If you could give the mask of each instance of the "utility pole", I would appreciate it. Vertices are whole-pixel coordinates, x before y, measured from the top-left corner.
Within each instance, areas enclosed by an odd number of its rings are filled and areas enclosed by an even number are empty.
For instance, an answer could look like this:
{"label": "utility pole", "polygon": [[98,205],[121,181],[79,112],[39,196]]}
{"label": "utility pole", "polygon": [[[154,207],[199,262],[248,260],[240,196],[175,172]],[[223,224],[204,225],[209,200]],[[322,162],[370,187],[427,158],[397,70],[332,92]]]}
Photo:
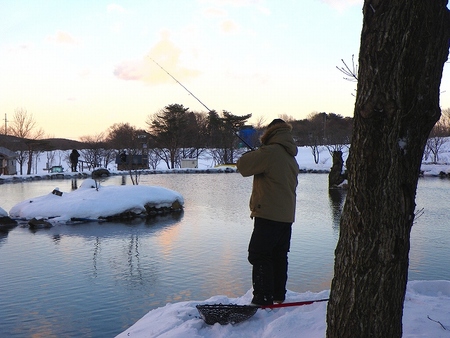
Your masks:
{"label": "utility pole", "polygon": [[5,112],[5,118],[4,119],[5,123],[4,134],[7,135],[7,122],[8,122],[7,118],[7,114]]}
{"label": "utility pole", "polygon": [[326,131],[326,127],[327,113],[326,112],[322,112],[324,118],[323,125],[323,141],[325,145],[327,141],[326,139],[327,139]]}

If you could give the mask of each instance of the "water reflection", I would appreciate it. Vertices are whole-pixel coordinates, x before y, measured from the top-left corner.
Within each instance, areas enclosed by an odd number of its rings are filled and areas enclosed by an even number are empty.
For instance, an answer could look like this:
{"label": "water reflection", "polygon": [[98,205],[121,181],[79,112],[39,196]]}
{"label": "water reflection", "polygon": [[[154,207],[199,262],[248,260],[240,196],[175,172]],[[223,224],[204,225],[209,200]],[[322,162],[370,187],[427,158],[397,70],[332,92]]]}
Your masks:
{"label": "water reflection", "polygon": [[9,232],[9,230],[1,230],[0,233],[0,246],[6,242]]}
{"label": "water reflection", "polygon": [[49,235],[57,245],[63,237],[78,237],[88,239],[97,237],[103,239],[114,237],[120,237],[130,233],[130,229],[133,229],[137,231],[144,230],[148,235],[153,233],[157,235],[162,231],[164,231],[180,222],[184,215],[184,211],[183,211],[162,215],[157,215],[146,218],[136,218],[124,221],[80,222],[82,223],[71,225],[59,225],[48,228],[43,228],[29,229],[34,233],[42,232]]}
{"label": "water reflection", "polygon": [[94,244],[93,257],[93,277],[96,278],[97,276],[97,258],[101,250],[100,243],[100,238],[96,236]]}
{"label": "water reflection", "polygon": [[0,217],[2,220],[0,224],[0,246],[4,240],[8,237],[9,232],[19,225],[18,224],[17,222],[12,220],[8,217]]}
{"label": "water reflection", "polygon": [[71,189],[74,190],[78,189],[77,178],[72,178],[71,181]]}
{"label": "water reflection", "polygon": [[[168,256],[172,249],[178,229],[177,224],[182,220],[184,213],[179,212],[165,215],[159,215],[144,219],[138,218],[122,222],[93,222],[74,225],[66,225],[56,226],[49,229],[33,229],[33,233],[50,237],[55,246],[59,246],[65,252],[78,249],[73,247],[73,243],[78,242],[80,248],[87,248],[91,253],[91,260],[92,264],[90,274],[92,279],[104,279],[108,274],[112,274],[113,278],[117,283],[129,288],[151,287],[159,279],[158,267],[163,256]],[[109,261],[105,267],[105,257]]]}
{"label": "water reflection", "polygon": [[[177,191],[186,199],[184,212],[145,219],[136,219],[125,222],[97,222],[55,226],[49,229],[39,229],[31,233],[28,229],[20,226],[0,235],[0,316],[2,320],[2,336],[21,337],[43,334],[62,337],[112,337],[126,329],[153,308],[177,301],[201,301],[216,295],[240,297],[251,289],[251,267],[247,260],[247,249],[253,223],[249,217],[248,202],[251,193],[252,179],[236,174],[217,175],[205,174],[193,175],[167,174],[142,176],[139,185],[159,185]],[[327,175],[306,174],[299,177],[296,221],[293,226],[289,267],[288,289],[296,292],[321,291],[328,288],[333,274],[334,253],[342,210],[345,203],[346,191],[328,190]],[[418,208],[424,208],[426,213],[417,219],[411,234],[410,277],[414,279],[450,279],[448,264],[450,245],[448,210],[444,202],[450,190],[450,181],[434,180],[421,180],[417,198]],[[74,182],[70,180],[46,181],[1,185],[2,207],[6,210],[24,199],[50,193],[57,185],[63,192],[80,185],[84,179]],[[118,185],[129,182],[129,177],[111,176],[104,184]]]}
{"label": "water reflection", "polygon": [[340,221],[344,204],[347,193],[347,191],[343,189],[329,189],[328,191],[332,220],[333,224],[332,225],[334,229],[338,229],[340,224]]}
{"label": "water reflection", "polygon": [[139,248],[140,243],[139,240],[139,236],[136,234],[130,236],[130,241],[128,245],[128,257],[127,261],[129,269],[128,275],[130,276],[130,280],[134,283],[142,284],[144,281],[143,275],[143,271],[142,267],[140,263]]}

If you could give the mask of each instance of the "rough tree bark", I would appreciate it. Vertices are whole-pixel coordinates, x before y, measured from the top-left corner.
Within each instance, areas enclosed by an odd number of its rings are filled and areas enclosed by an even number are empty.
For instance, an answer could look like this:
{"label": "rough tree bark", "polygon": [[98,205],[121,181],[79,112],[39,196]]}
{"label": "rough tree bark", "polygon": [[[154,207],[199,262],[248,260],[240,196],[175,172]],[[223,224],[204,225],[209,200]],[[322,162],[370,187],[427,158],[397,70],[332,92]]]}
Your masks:
{"label": "rough tree bark", "polygon": [[340,224],[340,235],[335,253],[335,267],[327,313],[327,337],[389,337],[402,337],[402,318],[409,263],[410,232],[414,219],[416,189],[422,157],[428,134],[440,116],[439,93],[443,67],[448,55],[449,29],[449,17],[446,0],[365,0],[363,7],[364,15],[359,58],[358,86],[354,115],[354,129],[347,165],[349,177],[349,188]]}

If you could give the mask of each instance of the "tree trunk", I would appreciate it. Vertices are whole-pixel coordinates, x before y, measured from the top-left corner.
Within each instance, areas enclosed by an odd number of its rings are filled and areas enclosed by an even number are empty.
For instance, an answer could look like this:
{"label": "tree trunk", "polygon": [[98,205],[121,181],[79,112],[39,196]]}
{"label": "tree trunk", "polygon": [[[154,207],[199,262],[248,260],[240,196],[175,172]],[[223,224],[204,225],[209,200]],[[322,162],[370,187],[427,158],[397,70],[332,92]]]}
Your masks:
{"label": "tree trunk", "polygon": [[443,67],[448,55],[449,30],[447,0],[365,0],[363,11],[364,16],[359,59],[358,87],[355,107],[353,136],[347,164],[349,187],[340,226],[340,235],[335,253],[335,267],[327,313],[327,337],[389,337],[402,337],[402,318],[409,263],[410,231],[414,221],[415,197],[422,156],[428,135],[440,116],[439,91]]}
{"label": "tree trunk", "polygon": [[31,148],[29,147],[28,151],[28,155],[27,170],[27,175],[30,175],[31,173],[32,165],[32,161],[33,157],[32,156],[33,152]]}
{"label": "tree trunk", "polygon": [[337,150],[332,152],[332,161],[333,161],[331,169],[328,177],[329,185],[328,183],[329,188],[336,188],[341,184],[343,183],[346,178],[346,174],[343,173],[343,164],[344,164],[342,156],[342,151]]}

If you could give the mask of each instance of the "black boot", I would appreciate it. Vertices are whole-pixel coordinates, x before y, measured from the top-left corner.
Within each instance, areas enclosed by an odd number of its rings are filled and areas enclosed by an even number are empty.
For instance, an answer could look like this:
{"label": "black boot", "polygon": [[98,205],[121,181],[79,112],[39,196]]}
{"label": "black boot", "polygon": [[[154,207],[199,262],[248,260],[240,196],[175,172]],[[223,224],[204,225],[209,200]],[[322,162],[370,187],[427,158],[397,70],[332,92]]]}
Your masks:
{"label": "black boot", "polygon": [[253,298],[251,304],[256,306],[267,305],[273,305],[273,281],[271,268],[270,264],[258,264],[253,266],[252,274],[253,284]]}

